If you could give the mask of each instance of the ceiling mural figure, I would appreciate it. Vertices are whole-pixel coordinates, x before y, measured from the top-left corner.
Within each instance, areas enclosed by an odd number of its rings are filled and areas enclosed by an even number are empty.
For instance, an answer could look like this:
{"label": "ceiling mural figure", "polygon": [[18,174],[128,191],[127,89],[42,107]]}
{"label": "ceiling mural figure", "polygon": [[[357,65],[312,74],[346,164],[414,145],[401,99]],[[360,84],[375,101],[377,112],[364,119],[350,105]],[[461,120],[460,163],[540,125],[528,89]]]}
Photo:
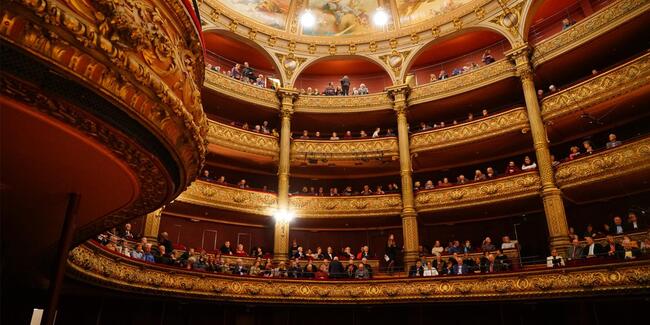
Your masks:
{"label": "ceiling mural figure", "polygon": [[414,24],[436,16],[450,12],[473,0],[396,0],[396,5],[400,20],[400,25],[403,26]]}
{"label": "ceiling mural figure", "polygon": [[373,1],[351,0],[310,0],[306,6],[307,10],[311,11],[315,18],[315,25],[309,28],[305,27],[302,32],[304,35],[321,36],[336,36],[365,34],[382,30],[382,28],[375,27],[372,22],[372,14],[380,7],[389,10],[391,5],[384,0]]}
{"label": "ceiling mural figure", "polygon": [[239,13],[274,28],[284,29],[286,24],[290,4],[290,0],[220,0],[226,5],[234,9]]}

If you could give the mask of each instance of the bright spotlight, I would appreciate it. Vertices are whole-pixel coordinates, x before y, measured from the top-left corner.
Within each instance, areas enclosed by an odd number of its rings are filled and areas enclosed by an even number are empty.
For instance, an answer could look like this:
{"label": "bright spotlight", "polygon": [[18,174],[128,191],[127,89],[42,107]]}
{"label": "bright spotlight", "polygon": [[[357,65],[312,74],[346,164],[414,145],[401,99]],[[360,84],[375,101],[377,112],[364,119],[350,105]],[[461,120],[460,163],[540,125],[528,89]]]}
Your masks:
{"label": "bright spotlight", "polygon": [[286,210],[280,210],[275,212],[274,217],[277,221],[288,222],[286,223],[290,222],[294,219],[295,215],[294,216],[293,212]]}
{"label": "bright spotlight", "polygon": [[300,18],[300,22],[304,29],[305,28],[310,28],[314,26],[316,22],[316,18],[313,13],[309,10],[307,9],[301,14]]}
{"label": "bright spotlight", "polygon": [[373,22],[376,26],[381,27],[385,26],[388,23],[389,19],[389,15],[382,7],[378,7],[373,16]]}

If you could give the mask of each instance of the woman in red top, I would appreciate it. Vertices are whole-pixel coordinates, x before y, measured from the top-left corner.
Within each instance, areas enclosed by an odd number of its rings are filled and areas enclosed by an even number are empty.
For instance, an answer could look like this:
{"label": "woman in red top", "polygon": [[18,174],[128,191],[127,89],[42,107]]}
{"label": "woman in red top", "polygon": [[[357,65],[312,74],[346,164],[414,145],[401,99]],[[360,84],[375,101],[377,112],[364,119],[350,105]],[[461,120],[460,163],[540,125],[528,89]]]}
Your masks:
{"label": "woman in red top", "polygon": [[244,251],[244,247],[243,244],[238,244],[237,247],[235,254],[235,256],[242,257],[248,257],[248,254]]}
{"label": "woman in red top", "polygon": [[315,274],[315,279],[320,280],[325,280],[329,278],[329,274],[328,274],[326,266],[323,264],[322,263],[319,269]]}

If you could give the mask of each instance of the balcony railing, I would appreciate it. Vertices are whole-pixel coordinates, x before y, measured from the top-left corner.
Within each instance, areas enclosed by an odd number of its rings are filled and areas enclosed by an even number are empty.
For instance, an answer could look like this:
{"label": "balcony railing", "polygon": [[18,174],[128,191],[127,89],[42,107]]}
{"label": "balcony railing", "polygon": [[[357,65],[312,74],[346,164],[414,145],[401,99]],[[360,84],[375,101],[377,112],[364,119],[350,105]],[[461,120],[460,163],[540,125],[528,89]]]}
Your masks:
{"label": "balcony railing", "polygon": [[360,112],[391,109],[392,104],[389,98],[385,92],[366,95],[346,96],[318,96],[302,95],[296,100],[294,108],[296,112],[313,113],[339,113]]}
{"label": "balcony railing", "polygon": [[279,153],[279,148],[278,139],[273,136],[249,131],[233,126],[214,121],[209,122],[208,141],[212,144],[222,147],[228,148],[243,152],[273,157],[277,157]]}
{"label": "balcony railing", "polygon": [[397,139],[393,137],[359,140],[294,140],[291,146],[291,155],[293,160],[304,160],[308,159],[327,160],[349,160],[372,159],[377,159],[397,157],[399,155]]}
{"label": "balcony railing", "polygon": [[434,150],[460,145],[470,142],[479,141],[489,138],[497,137],[514,131],[524,129],[529,125],[525,108],[520,107],[511,110],[469,122],[412,134],[410,142],[410,149],[413,153],[418,152]]}
{"label": "balcony railing", "polygon": [[273,193],[244,189],[202,181],[196,181],[181,194],[176,200],[183,202],[222,209],[269,216],[272,215],[276,206],[277,196]]}
{"label": "balcony railing", "polygon": [[538,196],[541,187],[539,174],[535,171],[497,178],[492,180],[473,182],[468,184],[430,190],[419,191],[416,196],[416,207],[419,212],[441,211],[466,207],[484,205],[528,197]]}
{"label": "balcony railing", "polygon": [[279,109],[279,101],[274,90],[260,87],[240,81],[218,72],[205,68],[205,78],[204,87],[233,98],[247,102],[274,109]]}
{"label": "balcony railing", "polygon": [[325,197],[309,196],[291,196],[290,201],[291,209],[302,218],[358,217],[389,216],[396,216],[401,212],[402,204],[401,195],[397,194],[387,194],[385,195],[353,196]]}
{"label": "balcony railing", "polygon": [[553,119],[580,110],[591,107],[595,105],[621,96],[641,87],[646,86],[650,84],[650,53],[646,53],[636,59],[591,78],[543,99],[541,108],[543,117],[546,120]]}
{"label": "balcony railing", "polygon": [[531,60],[534,66],[547,62],[588,42],[618,27],[633,18],[646,12],[650,7],[650,2],[646,1],[632,0],[620,0],[613,3],[607,7],[579,22],[554,36],[543,41],[537,44],[534,48]]}

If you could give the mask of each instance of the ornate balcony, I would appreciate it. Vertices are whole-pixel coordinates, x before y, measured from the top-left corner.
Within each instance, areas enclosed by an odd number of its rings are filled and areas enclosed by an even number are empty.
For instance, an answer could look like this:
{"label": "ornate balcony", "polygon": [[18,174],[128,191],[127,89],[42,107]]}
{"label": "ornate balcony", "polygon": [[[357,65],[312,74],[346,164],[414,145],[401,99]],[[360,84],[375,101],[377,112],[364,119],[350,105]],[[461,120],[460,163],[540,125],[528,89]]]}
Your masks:
{"label": "ornate balcony", "polygon": [[276,195],[272,193],[250,190],[236,188],[203,181],[196,181],[181,194],[176,200],[188,203],[222,209],[268,216],[272,215],[277,201]]}
{"label": "ornate balcony", "polygon": [[386,216],[393,216],[398,215],[401,211],[402,205],[401,196],[398,194],[389,194],[385,195],[355,196],[324,197],[308,196],[292,196],[290,199],[290,207],[301,218],[321,218],[344,217],[363,217]]}
{"label": "ornate balcony", "polygon": [[352,96],[316,96],[302,95],[296,100],[294,108],[299,113],[347,113],[362,112],[389,109],[393,108],[389,98],[385,92],[366,95]]}
{"label": "ornate balcony", "polygon": [[650,9],[650,5],[647,1],[631,0],[616,1],[609,6],[590,16],[558,34],[535,45],[531,60],[534,66],[540,65],[564,54],[622,25],[631,19],[642,14]]}
{"label": "ornate balcony", "polygon": [[270,89],[258,87],[251,84],[240,81],[223,74],[205,68],[205,78],[204,87],[235,99],[259,105],[267,108],[278,109],[280,104],[275,92]]}
{"label": "ornate balcony", "polygon": [[471,183],[464,185],[421,191],[416,194],[416,207],[419,212],[434,212],[473,206],[486,205],[523,198],[537,196],[541,188],[539,176],[537,172],[529,172],[525,173],[503,177],[492,180]]}
{"label": "ornate balcony", "polygon": [[209,125],[208,140],[210,144],[243,152],[272,157],[275,158],[279,155],[279,148],[278,139],[272,136],[244,130],[240,128],[213,121],[210,121]]}
{"label": "ornate balcony", "polygon": [[553,298],[637,293],[645,292],[650,278],[650,263],[647,259],[628,262],[617,262],[559,269],[548,269],[487,275],[444,276],[425,278],[397,278],[363,281],[334,281],[294,280],[271,278],[224,275],[173,268],[146,263],[125,257],[119,257],[91,244],[84,244],[72,250],[69,255],[67,273],[73,278],[99,286],[142,294],[173,296],[181,298],[267,303],[357,304],[361,301],[367,303],[435,302],[516,299],[524,296],[528,298]]}
{"label": "ornate balcony", "polygon": [[587,185],[622,178],[628,176],[639,181],[647,180],[650,174],[650,136],[645,138],[610,149],[564,163],[559,165],[555,175],[558,186],[563,190],[577,188]]}
{"label": "ornate balcony", "polygon": [[341,160],[349,160],[370,159],[390,157],[398,157],[398,143],[395,137],[360,140],[339,140],[335,141],[325,140],[321,141],[315,140],[296,140],[292,142],[291,149],[291,155],[294,160],[312,159]]}
{"label": "ornate balcony", "polygon": [[600,103],[622,96],[639,88],[650,84],[650,52],[632,61],[610,70],[543,99],[541,109],[544,120],[548,120],[588,108]]}
{"label": "ornate balcony", "polygon": [[462,93],[511,77],[515,77],[515,70],[513,65],[509,60],[503,59],[469,72],[443,80],[433,82],[417,86],[412,89],[408,98],[409,106],[453,96]]}
{"label": "ornate balcony", "polygon": [[500,136],[515,131],[527,128],[528,124],[526,109],[522,107],[521,107],[470,122],[439,129],[433,129],[429,131],[416,133],[411,136],[410,143],[411,153],[441,149],[459,145],[471,142],[480,141],[490,138]]}

